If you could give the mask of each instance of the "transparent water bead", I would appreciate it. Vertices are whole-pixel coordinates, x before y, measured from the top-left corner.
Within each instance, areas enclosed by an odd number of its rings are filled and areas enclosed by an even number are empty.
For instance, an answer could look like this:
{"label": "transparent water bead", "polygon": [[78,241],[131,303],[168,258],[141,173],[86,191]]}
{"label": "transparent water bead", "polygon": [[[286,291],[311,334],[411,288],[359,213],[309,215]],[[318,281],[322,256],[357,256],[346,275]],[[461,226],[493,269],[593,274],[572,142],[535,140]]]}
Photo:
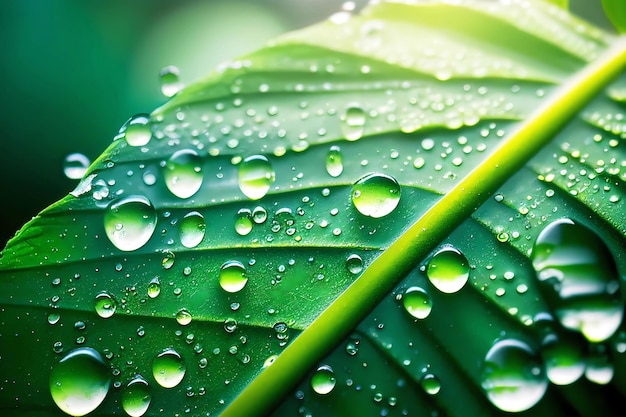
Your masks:
{"label": "transparent water bead", "polygon": [[84,176],[90,164],[90,160],[84,154],[78,153],[71,153],[65,157],[63,164],[63,170],[66,177],[70,179],[80,179]]}
{"label": "transparent water bead", "polygon": [[144,146],[148,144],[152,136],[150,117],[148,114],[137,114],[126,121],[120,129],[118,137],[123,137],[129,145],[135,147]]}
{"label": "transparent water bead", "polygon": [[144,415],[149,408],[152,398],[152,393],[148,383],[144,378],[138,375],[131,380],[123,390],[121,395],[122,397],[122,406],[127,415],[134,417],[140,417]]}
{"label": "transparent water bead", "polygon": [[487,353],[482,366],[481,385],[491,403],[501,410],[511,412],[521,412],[529,409],[539,402],[545,394],[548,384],[541,360],[535,352],[525,343],[516,339],[503,339],[494,343]]}
{"label": "transparent water bead", "polygon": [[431,373],[427,373],[421,378],[420,383],[425,392],[430,395],[436,395],[441,389],[441,384],[437,376]]}
{"label": "transparent water bead", "polygon": [[332,177],[336,177],[340,176],[344,169],[343,164],[343,157],[340,150],[339,146],[334,145],[330,147],[326,159],[326,170],[328,174]]}
{"label": "transparent water bead", "polygon": [[183,308],[177,312],[176,317],[176,321],[181,325],[185,326],[190,324],[192,320],[192,315],[187,309]]}
{"label": "transparent water bead", "polygon": [[424,289],[414,286],[407,289],[402,296],[402,303],[406,311],[413,317],[419,319],[425,319],[431,313],[432,307],[432,301],[430,296]]}
{"label": "transparent water bead", "polygon": [[109,318],[113,316],[116,310],[117,305],[114,299],[106,292],[102,292],[97,294],[95,298],[95,310],[98,315],[103,318]]}
{"label": "transparent water bead", "polygon": [[159,72],[159,76],[161,91],[164,96],[169,98],[173,96],[179,92],[182,88],[182,84],[180,80],[180,74],[179,69],[175,66],[171,65],[164,68]]}
{"label": "transparent water bead", "polygon": [[200,188],[203,182],[204,176],[202,169],[202,160],[199,156],[196,151],[189,149],[185,149],[175,152],[166,163],[164,169],[164,176],[167,188],[176,196],[182,199],[188,198],[194,195]]}
{"label": "transparent water bead", "polygon": [[457,249],[451,246],[446,246],[435,253],[429,262],[426,271],[427,275],[431,283],[440,291],[446,293],[454,293],[460,290],[465,285],[468,280],[469,274],[469,264],[465,256]]}
{"label": "transparent water bead", "polygon": [[358,106],[352,106],[347,108],[341,120],[342,124],[341,125],[342,132],[346,139],[350,141],[355,141],[361,138],[364,132],[364,128],[367,117],[365,110]]}
{"label": "transparent water bead", "polygon": [[244,236],[248,234],[252,231],[253,225],[252,216],[252,212],[248,209],[243,208],[239,210],[236,217],[235,224],[235,230],[239,235]]}
{"label": "transparent water bead", "polygon": [[363,269],[363,261],[361,257],[357,254],[352,254],[347,257],[346,262],[346,267],[349,272],[354,275],[359,274]]}
{"label": "transparent water bead", "polygon": [[544,342],[541,351],[548,379],[555,385],[568,385],[573,383],[579,379],[585,372],[585,363],[581,346],[578,340],[565,339],[561,339],[556,336],[549,336]]}
{"label": "transparent water bead", "polygon": [[159,385],[165,388],[172,388],[176,386],[181,382],[185,375],[186,371],[183,360],[178,352],[170,348],[160,353],[154,360],[152,369],[154,378]]}
{"label": "transparent water bead", "polygon": [[105,363],[101,355],[95,349],[83,347],[71,351],[53,366],[50,376],[49,385],[51,396],[58,407],[64,412],[73,416],[83,416],[97,409],[104,400],[109,390],[111,382],[111,373],[109,368]]}
{"label": "transparent water bead", "polygon": [[193,248],[199,245],[204,238],[206,230],[206,223],[204,217],[198,212],[194,211],[185,215],[181,221],[179,227],[179,237],[182,245],[188,248]]}
{"label": "transparent water bead", "polygon": [[561,324],[566,328],[580,332],[591,342],[601,342],[612,336],[619,327],[623,319],[624,304],[622,300],[618,273],[615,261],[604,241],[593,231],[568,219],[560,219],[546,226],[538,236],[532,248],[531,259],[538,278],[546,295],[546,299]]}
{"label": "transparent water bead", "polygon": [[238,181],[240,189],[245,196],[253,200],[260,199],[266,195],[275,179],[275,172],[269,160],[264,155],[254,155],[246,158],[242,161],[239,167]]}
{"label": "transparent water bead", "polygon": [[244,266],[241,262],[232,260],[234,261],[229,261],[223,264],[220,270],[219,281],[221,288],[225,291],[232,293],[241,291],[247,283],[248,279],[246,275],[246,270]]}
{"label": "transparent water bead", "polygon": [[379,218],[390,214],[398,206],[401,195],[400,184],[391,176],[379,173],[373,173],[365,176],[358,180],[353,186],[351,196],[352,202],[356,209],[363,215],[375,218]]}
{"label": "transparent water bead", "polygon": [[334,372],[330,366],[326,365],[321,365],[315,372],[311,378],[311,386],[316,393],[323,395],[330,393],[334,388],[336,384],[336,380]]}
{"label": "transparent water bead", "polygon": [[156,211],[149,200],[145,196],[133,195],[114,200],[104,215],[104,227],[108,238],[117,248],[123,251],[133,251],[138,249],[145,245],[151,237],[156,227],[157,221]]}

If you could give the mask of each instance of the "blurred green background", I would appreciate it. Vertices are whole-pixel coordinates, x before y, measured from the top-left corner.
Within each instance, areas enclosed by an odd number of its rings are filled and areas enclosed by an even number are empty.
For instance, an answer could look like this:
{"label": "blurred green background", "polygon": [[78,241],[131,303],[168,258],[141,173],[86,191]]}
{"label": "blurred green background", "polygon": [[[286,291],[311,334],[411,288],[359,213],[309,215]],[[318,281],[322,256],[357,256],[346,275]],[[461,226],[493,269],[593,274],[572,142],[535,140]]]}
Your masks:
{"label": "blurred green background", "polygon": [[[133,114],[149,112],[166,101],[160,91],[158,73],[164,66],[175,65],[179,68],[182,82],[188,84],[200,78],[222,62],[258,48],[272,37],[322,20],[342,8],[343,0],[133,0],[3,0],[0,7],[0,39],[1,51],[0,77],[4,99],[0,119],[0,185],[3,196],[0,203],[0,248],[32,216],[73,189],[78,181],[67,179],[63,173],[63,160],[69,153],[80,152],[93,160],[108,146],[121,125]],[[587,18],[604,24],[598,0],[571,0],[572,9]],[[368,1],[356,0],[357,9]]]}

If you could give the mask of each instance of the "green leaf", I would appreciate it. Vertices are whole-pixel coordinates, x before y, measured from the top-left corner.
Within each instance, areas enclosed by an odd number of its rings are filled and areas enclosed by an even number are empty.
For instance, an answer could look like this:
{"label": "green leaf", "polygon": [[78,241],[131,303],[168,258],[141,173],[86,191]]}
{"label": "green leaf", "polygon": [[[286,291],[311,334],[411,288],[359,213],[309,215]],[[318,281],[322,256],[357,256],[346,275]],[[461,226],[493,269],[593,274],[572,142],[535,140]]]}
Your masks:
{"label": "green leaf", "polygon": [[[41,212],[10,241],[0,257],[0,375],[0,403],[4,415],[51,415],[61,409],[80,416],[94,408],[97,415],[139,415],[147,385],[152,398],[145,415],[288,415],[501,415],[530,408],[533,415],[610,415],[612,401],[623,401],[626,392],[623,325],[624,217],[624,123],[626,39],[612,36],[544,2],[389,2],[371,5],[358,15],[342,12],[313,27],[281,37],[263,49],[226,64],[149,115],[131,119],[70,195]],[[557,385],[552,367],[560,348],[570,352],[573,372],[587,370],[574,384]],[[504,370],[526,392],[503,387],[495,376],[504,360]],[[551,285],[554,278],[575,297],[560,297]]]}
{"label": "green leaf", "polygon": [[601,0],[602,6],[608,18],[617,30],[622,33],[626,32],[626,7],[624,7],[624,3],[619,0]]}

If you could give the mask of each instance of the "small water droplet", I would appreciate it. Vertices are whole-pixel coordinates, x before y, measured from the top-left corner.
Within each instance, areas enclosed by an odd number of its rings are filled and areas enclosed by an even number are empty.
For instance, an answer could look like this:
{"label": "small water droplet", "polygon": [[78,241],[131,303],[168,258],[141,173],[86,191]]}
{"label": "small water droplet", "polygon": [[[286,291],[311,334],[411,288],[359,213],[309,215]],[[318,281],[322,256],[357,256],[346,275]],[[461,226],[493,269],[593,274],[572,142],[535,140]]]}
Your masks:
{"label": "small water droplet", "polygon": [[323,365],[318,368],[315,372],[311,378],[311,386],[316,393],[323,395],[330,393],[334,388],[336,384],[336,379],[333,371],[331,367],[327,365]]}
{"label": "small water droplet", "polygon": [[119,249],[123,251],[133,251],[138,249],[145,245],[151,237],[156,227],[157,221],[156,211],[150,202],[146,197],[135,195],[121,198],[114,200],[107,211],[104,216],[104,225],[106,233],[111,242]]}
{"label": "small water droplet", "polygon": [[47,320],[49,324],[54,325],[60,320],[60,314],[56,312],[55,312],[48,314]]}
{"label": "small water droplet", "polygon": [[560,219],[546,226],[536,239],[531,254],[531,260],[549,304],[553,309],[559,321],[564,327],[580,332],[591,342],[604,341],[613,335],[622,322],[624,306],[621,295],[618,273],[614,258],[604,241],[593,231],[568,219]]}
{"label": "small water droplet", "polygon": [[182,380],[185,375],[186,370],[180,354],[171,348],[162,352],[154,359],[152,368],[153,376],[158,384],[165,388],[172,388],[178,385]]}
{"label": "small water droplet", "polygon": [[268,215],[266,209],[260,206],[258,206],[253,209],[252,214],[252,219],[256,224],[260,224],[264,223],[267,219]]}
{"label": "small water droplet", "polygon": [[437,376],[431,373],[427,373],[421,378],[420,383],[425,392],[430,395],[435,395],[439,392],[441,388],[441,384]]}
{"label": "small water droplet", "polygon": [[152,394],[148,383],[144,378],[139,375],[137,375],[129,382],[122,392],[121,396],[122,407],[127,414],[132,417],[140,417],[144,415],[148,409],[152,398]]}
{"label": "small water droplet", "polygon": [[335,145],[331,146],[327,155],[326,162],[326,169],[328,174],[333,177],[337,177],[340,176],[344,169],[343,164],[343,158],[339,146]]}
{"label": "small water droplet", "polygon": [[162,251],[164,256],[161,262],[163,269],[167,270],[171,269],[174,265],[175,261],[175,254],[170,250],[165,249],[167,250]]}
{"label": "small water droplet", "polygon": [[351,196],[353,204],[361,214],[375,218],[379,218],[390,214],[399,204],[401,194],[400,186],[394,178],[385,174],[373,173],[365,176],[358,180],[353,186]]}
{"label": "small water droplet", "polygon": [[194,211],[186,214],[180,223],[179,228],[179,236],[182,245],[188,248],[193,248],[199,245],[205,237],[206,225],[204,217],[198,212]]}
{"label": "small water droplet", "polygon": [[366,113],[360,106],[350,106],[346,111],[342,119],[342,125],[341,123],[342,132],[347,140],[352,141],[360,139],[364,132],[364,128],[367,117]]}
{"label": "small water droplet", "polygon": [[258,200],[266,195],[275,179],[275,172],[269,160],[264,155],[254,155],[244,159],[239,166],[239,188],[245,196],[253,200]]}
{"label": "small water droplet", "polygon": [[363,261],[361,257],[357,254],[350,254],[346,260],[346,267],[350,273],[355,275],[360,273],[363,269]]}
{"label": "small water droplet", "polygon": [[246,276],[246,270],[243,264],[238,261],[228,261],[221,266],[219,277],[219,282],[222,289],[228,292],[233,293],[241,291],[245,286],[248,280]]}
{"label": "small water droplet", "polygon": [[113,316],[116,310],[116,303],[114,299],[106,292],[102,292],[95,296],[95,310],[98,315],[103,318],[109,318]]}
{"label": "small water droplet", "polygon": [[424,289],[414,286],[407,289],[402,296],[402,302],[406,311],[412,316],[418,319],[423,319],[429,316],[432,309],[432,301],[430,296]]}
{"label": "small water droplet", "polygon": [[73,153],[66,156],[64,160],[63,167],[64,173],[67,178],[72,179],[81,179],[85,174],[90,164],[90,160],[84,155],[80,153]]}
{"label": "small water droplet", "polygon": [[541,352],[544,362],[548,379],[555,385],[568,385],[573,383],[579,379],[583,374],[585,370],[585,366],[580,345],[577,340],[563,340],[555,336],[550,338],[542,347]]}
{"label": "small water droplet", "polygon": [[183,308],[178,311],[176,315],[176,321],[181,325],[185,326],[191,323],[192,319],[192,315],[191,314],[187,309]]}
{"label": "small water droplet", "polygon": [[152,136],[150,121],[150,116],[147,114],[137,114],[126,121],[120,129],[118,137],[123,136],[128,144],[135,147],[144,146],[148,144]]}
{"label": "small water droplet", "polygon": [[460,290],[467,282],[469,275],[469,265],[467,260],[463,254],[457,249],[451,246],[446,246],[438,251],[431,259],[428,264],[426,271],[428,277],[431,283],[440,291],[446,293],[454,293]]}
{"label": "small water droplet", "polygon": [[147,293],[150,298],[155,298],[159,296],[161,290],[160,285],[160,283],[158,277],[156,277],[152,279],[148,285]]}
{"label": "small water droplet", "polygon": [[252,218],[252,214],[250,210],[245,208],[239,210],[235,222],[235,229],[238,234],[242,236],[249,234],[252,230],[253,225]]}
{"label": "small water droplet", "polygon": [[174,153],[165,164],[164,171],[164,176],[167,188],[176,196],[183,199],[193,196],[201,187],[204,177],[202,169],[202,160],[194,150],[188,149],[183,149]]}
{"label": "small water droplet", "polygon": [[51,396],[58,407],[64,412],[73,416],[83,416],[95,410],[104,400],[109,390],[111,382],[111,374],[101,355],[94,349],[83,347],[71,351],[53,366],[50,376],[49,385]]}
{"label": "small water droplet", "polygon": [[178,68],[172,65],[164,68],[160,71],[159,75],[161,91],[164,96],[169,98],[173,96],[179,92],[182,88],[182,84],[179,77],[180,73]]}
{"label": "small water droplet", "polygon": [[492,404],[504,411],[511,412],[521,412],[529,409],[539,402],[546,392],[548,383],[540,357],[525,343],[515,339],[503,339],[494,343],[487,353],[482,366],[481,384]]}

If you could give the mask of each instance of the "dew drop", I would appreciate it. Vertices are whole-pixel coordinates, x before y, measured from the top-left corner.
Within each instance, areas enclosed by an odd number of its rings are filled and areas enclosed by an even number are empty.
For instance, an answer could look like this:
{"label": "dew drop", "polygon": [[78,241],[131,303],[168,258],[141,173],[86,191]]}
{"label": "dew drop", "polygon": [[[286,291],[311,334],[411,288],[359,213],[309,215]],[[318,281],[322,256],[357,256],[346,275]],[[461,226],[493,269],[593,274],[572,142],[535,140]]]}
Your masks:
{"label": "dew drop", "polygon": [[186,370],[180,354],[171,348],[162,352],[154,359],[152,369],[154,378],[159,385],[165,388],[172,388],[178,385],[182,380],[185,375]]}
{"label": "dew drop", "polygon": [[84,155],[80,153],[73,153],[66,156],[64,160],[63,167],[64,173],[67,178],[72,179],[81,179],[86,172],[90,164],[90,160]]}
{"label": "dew drop", "polygon": [[140,417],[144,415],[148,409],[152,398],[152,394],[148,383],[144,378],[138,375],[133,378],[123,390],[121,395],[122,399],[122,406],[127,415],[134,417]]}
{"label": "dew drop", "polygon": [[194,211],[186,214],[180,223],[179,228],[179,236],[182,245],[188,248],[193,248],[199,245],[205,237],[206,225],[204,217],[198,212]]}
{"label": "dew drop", "polygon": [[336,384],[336,379],[333,371],[331,367],[327,365],[323,365],[318,368],[315,372],[311,378],[311,386],[316,393],[323,395],[330,393],[334,388]]}
{"label": "dew drop", "polygon": [[355,275],[360,273],[363,269],[363,261],[361,257],[357,254],[352,254],[347,257],[346,262],[346,267],[347,269],[350,273]]}
{"label": "dew drop", "polygon": [[334,145],[330,147],[330,149],[328,152],[326,160],[326,170],[328,174],[332,177],[336,177],[340,176],[344,169],[343,164],[343,158],[339,146]]}
{"label": "dew drop", "polygon": [[361,107],[355,106],[351,106],[346,111],[341,123],[342,132],[346,139],[350,141],[354,141],[360,139],[364,132],[364,127],[367,116],[365,111]]}
{"label": "dew drop", "polygon": [[116,304],[114,299],[106,292],[102,292],[95,296],[95,310],[98,315],[103,318],[109,318],[113,316],[116,310]]}
{"label": "dew drop", "polygon": [[156,277],[151,280],[149,284],[148,283],[147,293],[150,298],[155,298],[159,296],[161,290],[160,283],[158,277]]}
{"label": "dew drop", "polygon": [[437,376],[431,373],[427,373],[421,378],[420,383],[423,389],[427,394],[431,395],[435,395],[439,392],[441,388],[441,384]]}
{"label": "dew drop", "polygon": [[402,296],[402,302],[406,311],[412,316],[418,319],[424,319],[429,316],[432,309],[432,301],[430,296],[424,289],[414,286],[407,289]]}
{"label": "dew drop", "polygon": [[194,150],[188,149],[184,149],[176,152],[171,156],[165,165],[164,170],[164,175],[167,188],[176,196],[183,199],[193,196],[200,188],[203,181],[202,160]]}
{"label": "dew drop", "polygon": [[126,142],[131,146],[137,147],[144,146],[148,144],[152,136],[150,121],[150,118],[148,114],[138,114],[127,120],[121,128],[118,136],[120,135],[125,138]]}
{"label": "dew drop", "polygon": [[173,66],[168,66],[162,69],[159,74],[160,84],[162,94],[166,97],[172,97],[180,91],[182,87],[179,76],[180,75],[178,67],[171,65]]}
{"label": "dew drop", "polygon": [[542,347],[541,352],[543,358],[548,379],[555,385],[568,385],[573,383],[579,379],[583,374],[585,370],[585,365],[580,346],[575,340],[562,340],[552,336]]}
{"label": "dew drop", "polygon": [[156,227],[157,221],[156,211],[148,199],[142,196],[135,195],[133,196],[123,197],[113,201],[104,216],[104,226],[107,236],[114,245],[119,249],[123,251],[133,251],[138,249],[145,245],[151,237]]}
{"label": "dew drop", "polygon": [[54,325],[60,320],[60,314],[56,312],[55,312],[48,314],[47,320],[49,324]]}
{"label": "dew drop", "polygon": [[249,234],[252,230],[253,225],[252,218],[252,212],[248,209],[240,209],[237,214],[235,222],[235,230],[239,235],[244,236]]}
{"label": "dew drop", "polygon": [[258,206],[253,209],[252,214],[252,219],[256,224],[260,224],[264,223],[267,219],[268,215],[266,209],[260,206]]}
{"label": "dew drop", "polygon": [[275,180],[275,172],[269,160],[264,155],[253,155],[243,160],[239,167],[239,188],[245,196],[253,200],[257,200],[265,196],[269,190],[271,185]]}
{"label": "dew drop", "polygon": [[49,385],[51,396],[58,407],[64,412],[73,416],[83,416],[95,410],[104,400],[109,390],[111,382],[111,374],[101,355],[95,349],[83,347],[71,351],[53,366],[50,376]]}
{"label": "dew drop", "polygon": [[192,315],[191,314],[187,309],[183,308],[178,311],[176,315],[176,320],[180,325],[185,326],[191,323],[192,319]]}
{"label": "dew drop", "polygon": [[546,392],[548,383],[540,357],[525,343],[515,339],[504,339],[496,342],[487,353],[482,366],[481,385],[491,403],[501,410],[509,412],[521,412],[529,409],[539,402]]}
{"label": "dew drop", "polygon": [[580,332],[591,342],[601,342],[612,336],[621,324],[624,310],[616,264],[607,246],[595,232],[569,219],[560,219],[546,226],[538,236],[532,248],[531,259],[539,281],[549,303],[560,323],[566,328]]}
{"label": "dew drop", "polygon": [[219,282],[222,289],[230,293],[235,293],[241,291],[245,286],[248,280],[246,276],[246,270],[243,264],[238,261],[228,261],[221,266],[219,277]]}
{"label": "dew drop", "polygon": [[399,204],[401,194],[400,186],[394,178],[385,174],[373,173],[365,176],[358,180],[353,186],[351,196],[352,202],[358,211],[363,215],[375,218],[379,218],[390,214]]}
{"label": "dew drop", "polygon": [[446,293],[454,293],[460,290],[465,285],[468,280],[469,274],[469,265],[467,260],[463,254],[457,249],[451,246],[447,246],[437,252],[429,262],[426,271],[428,277],[431,283],[440,291]]}

